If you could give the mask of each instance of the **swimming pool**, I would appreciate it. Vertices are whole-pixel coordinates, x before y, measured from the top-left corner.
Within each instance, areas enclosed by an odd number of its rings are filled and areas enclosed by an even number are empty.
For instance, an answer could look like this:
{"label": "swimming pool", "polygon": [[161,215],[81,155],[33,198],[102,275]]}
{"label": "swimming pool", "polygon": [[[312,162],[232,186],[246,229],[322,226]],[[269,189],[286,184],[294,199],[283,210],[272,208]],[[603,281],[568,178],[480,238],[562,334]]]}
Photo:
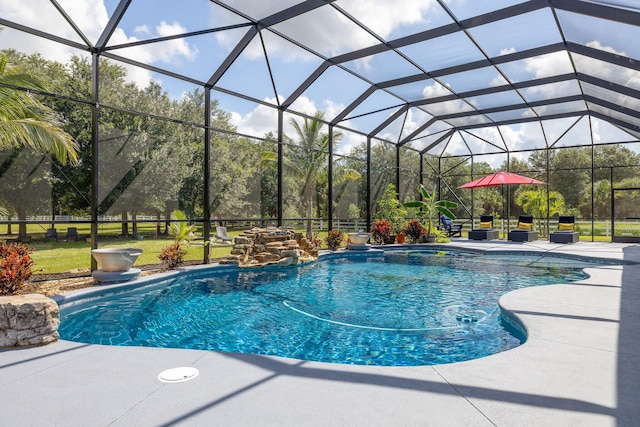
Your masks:
{"label": "swimming pool", "polygon": [[231,268],[212,269],[207,272],[192,273],[146,286],[81,302],[62,304],[60,334],[63,339],[96,344],[184,348],[273,355],[299,359],[351,364],[397,365],[432,365],[474,359],[510,349],[521,344],[526,337],[502,318],[497,301],[506,292],[523,287],[569,282],[585,278],[584,268],[602,265],[591,261],[535,255],[485,255],[453,251],[377,251],[349,256],[327,256],[315,263],[296,267],[251,270]]}

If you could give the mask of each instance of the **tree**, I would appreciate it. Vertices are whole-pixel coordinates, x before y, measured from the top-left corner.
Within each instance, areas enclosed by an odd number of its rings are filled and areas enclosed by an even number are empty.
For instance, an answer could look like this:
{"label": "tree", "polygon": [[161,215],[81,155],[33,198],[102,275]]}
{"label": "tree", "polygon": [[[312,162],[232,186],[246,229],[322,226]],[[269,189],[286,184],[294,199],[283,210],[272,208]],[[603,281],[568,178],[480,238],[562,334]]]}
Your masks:
{"label": "tree", "polygon": [[[297,133],[295,139],[285,135],[284,139],[287,144],[287,152],[283,159],[283,164],[289,175],[295,179],[301,206],[307,219],[306,232],[307,237],[312,237],[312,219],[314,206],[319,208],[322,198],[317,195],[321,193],[327,194],[326,189],[328,181],[328,162],[329,144],[337,145],[341,137],[341,133],[333,132],[333,141],[329,141],[329,135],[324,131],[323,112],[317,110],[312,119],[304,118],[302,124],[292,118],[291,123]],[[338,184],[335,180],[359,179],[360,175],[357,171],[337,168],[334,172],[334,184]],[[267,151],[262,154],[261,164],[277,167],[278,158],[276,153],[272,151]]]}
{"label": "tree", "polygon": [[538,224],[537,226],[542,236],[548,235],[547,222],[542,220],[562,213],[565,206],[563,195],[556,191],[549,191],[549,203],[547,206],[547,194],[545,189],[539,189],[537,190],[528,190],[518,193],[516,199],[516,203],[521,206],[524,212],[533,215]]}
{"label": "tree", "polygon": [[[575,208],[582,202],[582,190],[585,184],[590,183],[591,155],[591,150],[588,148],[573,148],[561,148],[548,151],[549,161],[549,179],[548,184],[551,189],[561,192],[567,205],[571,208]],[[529,162],[532,168],[538,170],[546,170],[547,166],[547,154],[546,150],[540,150],[532,153],[529,158]]]}
{"label": "tree", "polygon": [[455,210],[458,206],[458,204],[454,202],[443,200],[437,200],[435,196],[435,192],[429,193],[422,184],[420,184],[418,190],[423,200],[405,202],[404,206],[408,208],[416,208],[421,216],[423,221],[426,221],[426,234],[429,235],[434,231],[433,223],[438,221],[437,216],[435,216],[439,213],[451,219],[455,219],[456,217],[451,210]]}
{"label": "tree", "polygon": [[382,196],[378,201],[378,209],[376,215],[376,219],[386,219],[391,223],[392,233],[397,234],[401,233],[404,227],[408,213],[408,212],[400,203],[398,199],[398,195],[394,184],[387,184],[387,185]]}
{"label": "tree", "polygon": [[38,91],[45,91],[47,87],[30,74],[22,73],[17,68],[9,69],[5,53],[0,58],[0,149],[5,149],[6,154],[0,166],[0,178],[3,183],[0,190],[0,197],[17,215],[20,221],[18,235],[22,237],[26,236],[26,217],[29,209],[46,209],[44,213],[49,213],[51,205],[51,181],[49,153],[62,163],[78,163],[77,142],[67,133],[55,124],[56,118],[53,111],[28,92],[3,86],[8,85]]}
{"label": "tree", "polygon": [[[217,100],[211,100],[211,127],[221,131],[212,130],[209,161],[211,180],[205,185],[209,185],[211,200],[209,208],[212,216],[219,217],[237,217],[242,211],[247,217],[247,210],[252,207],[247,199],[252,179],[258,180],[257,167],[263,149],[261,144],[235,134],[236,129],[231,122],[231,115],[220,108]],[[184,141],[190,148],[189,170],[184,179],[180,191],[180,206],[189,216],[203,213],[204,187],[203,173],[204,167],[204,136],[201,129],[194,129],[185,133],[189,136]],[[190,96],[189,102],[193,103],[190,121],[197,122],[200,108],[204,112],[204,92],[197,88]],[[258,215],[259,209],[252,209]]]}

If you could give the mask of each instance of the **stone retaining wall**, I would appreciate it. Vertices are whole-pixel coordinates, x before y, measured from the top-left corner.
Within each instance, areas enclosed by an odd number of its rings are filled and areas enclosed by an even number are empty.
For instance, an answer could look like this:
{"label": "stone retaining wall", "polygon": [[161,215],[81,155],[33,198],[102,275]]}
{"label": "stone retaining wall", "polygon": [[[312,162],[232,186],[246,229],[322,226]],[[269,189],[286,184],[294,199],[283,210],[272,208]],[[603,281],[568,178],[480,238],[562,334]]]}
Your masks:
{"label": "stone retaining wall", "polygon": [[39,294],[27,294],[29,295],[5,296],[0,297],[0,348],[7,347],[42,345],[57,341],[59,339],[58,328],[60,322],[58,306],[54,300]]}

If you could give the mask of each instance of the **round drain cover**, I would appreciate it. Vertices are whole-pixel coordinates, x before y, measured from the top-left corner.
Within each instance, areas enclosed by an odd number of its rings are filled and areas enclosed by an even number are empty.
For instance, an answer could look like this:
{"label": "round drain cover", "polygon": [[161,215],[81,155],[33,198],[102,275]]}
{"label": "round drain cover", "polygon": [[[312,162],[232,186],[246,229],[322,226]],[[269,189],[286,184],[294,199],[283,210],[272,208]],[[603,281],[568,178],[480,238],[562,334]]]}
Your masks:
{"label": "round drain cover", "polygon": [[163,382],[168,383],[174,383],[186,381],[190,380],[198,376],[199,372],[197,368],[191,367],[178,367],[163,371],[158,375],[158,379]]}

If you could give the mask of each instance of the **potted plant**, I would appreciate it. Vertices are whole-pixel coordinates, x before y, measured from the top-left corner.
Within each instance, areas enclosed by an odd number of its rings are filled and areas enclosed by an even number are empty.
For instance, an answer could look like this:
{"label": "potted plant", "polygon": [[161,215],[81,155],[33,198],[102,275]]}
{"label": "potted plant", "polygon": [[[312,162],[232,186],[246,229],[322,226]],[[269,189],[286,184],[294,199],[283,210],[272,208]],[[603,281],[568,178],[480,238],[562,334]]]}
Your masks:
{"label": "potted plant", "polygon": [[410,243],[415,243],[419,242],[421,238],[425,235],[426,231],[425,227],[422,224],[419,220],[415,219],[409,220],[404,228],[404,234]]}
{"label": "potted plant", "polygon": [[439,213],[443,214],[452,219],[455,219],[456,217],[451,210],[457,208],[458,204],[454,202],[443,200],[436,200],[435,196],[435,192],[429,193],[421,183],[417,189],[422,197],[422,200],[408,202],[404,203],[404,207],[412,209],[417,209],[423,223],[425,223],[426,229],[425,236],[426,234],[427,241],[435,241],[435,234],[436,228],[433,224],[437,222],[437,216]]}
{"label": "potted plant", "polygon": [[391,235],[395,235],[395,241],[398,243],[404,243],[404,237],[403,230],[406,223],[406,217],[408,216],[408,212],[399,201],[397,192],[394,184],[388,184],[385,188],[382,196],[379,200],[377,206],[377,212],[376,217],[381,218],[385,218],[389,221],[391,228]]}
{"label": "potted plant", "polygon": [[390,241],[392,237],[391,230],[391,226],[389,221],[384,218],[373,220],[371,228],[371,234],[375,243],[378,244],[384,244]]}

